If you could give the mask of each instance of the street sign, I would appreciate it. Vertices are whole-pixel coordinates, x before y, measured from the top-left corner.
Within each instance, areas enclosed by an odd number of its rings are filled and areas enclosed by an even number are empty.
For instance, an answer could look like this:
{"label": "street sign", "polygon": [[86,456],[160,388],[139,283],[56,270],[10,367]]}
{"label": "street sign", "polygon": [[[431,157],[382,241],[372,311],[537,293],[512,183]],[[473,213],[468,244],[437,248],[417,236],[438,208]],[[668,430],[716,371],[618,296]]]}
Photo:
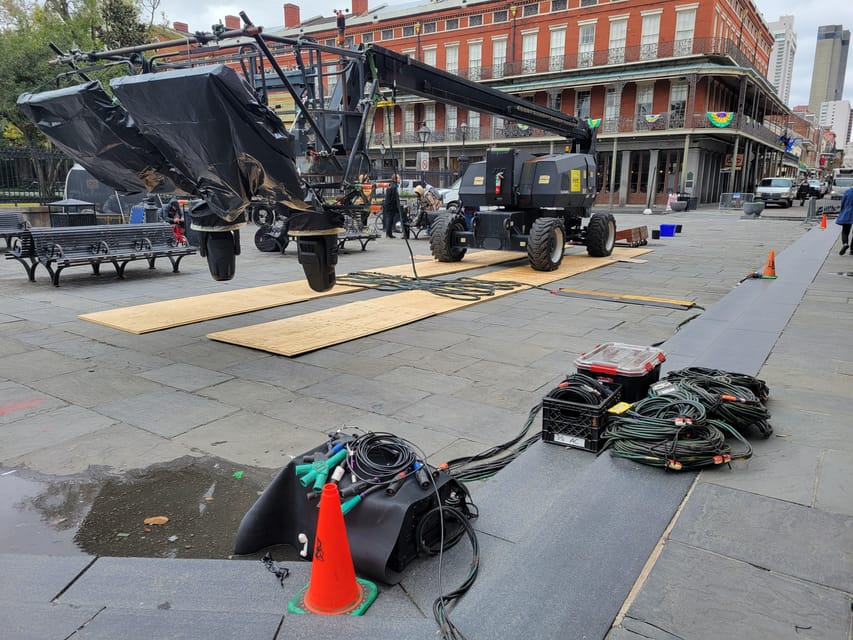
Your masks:
{"label": "street sign", "polygon": [[420,171],[428,171],[430,162],[429,152],[421,151],[417,153],[417,163]]}

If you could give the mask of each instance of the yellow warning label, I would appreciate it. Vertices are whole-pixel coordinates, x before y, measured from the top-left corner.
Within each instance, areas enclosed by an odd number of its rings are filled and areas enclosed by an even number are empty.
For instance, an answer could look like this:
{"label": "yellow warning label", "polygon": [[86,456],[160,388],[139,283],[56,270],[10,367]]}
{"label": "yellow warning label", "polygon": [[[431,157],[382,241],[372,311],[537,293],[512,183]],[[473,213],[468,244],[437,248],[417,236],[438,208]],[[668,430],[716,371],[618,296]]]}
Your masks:
{"label": "yellow warning label", "polygon": [[570,191],[575,192],[581,192],[581,174],[580,170],[574,169],[570,173]]}
{"label": "yellow warning label", "polygon": [[473,180],[473,185],[478,186],[480,186],[484,184],[484,177],[482,176],[475,176]]}
{"label": "yellow warning label", "polygon": [[545,185],[550,184],[551,176],[549,175],[540,175],[538,179],[538,184]]}

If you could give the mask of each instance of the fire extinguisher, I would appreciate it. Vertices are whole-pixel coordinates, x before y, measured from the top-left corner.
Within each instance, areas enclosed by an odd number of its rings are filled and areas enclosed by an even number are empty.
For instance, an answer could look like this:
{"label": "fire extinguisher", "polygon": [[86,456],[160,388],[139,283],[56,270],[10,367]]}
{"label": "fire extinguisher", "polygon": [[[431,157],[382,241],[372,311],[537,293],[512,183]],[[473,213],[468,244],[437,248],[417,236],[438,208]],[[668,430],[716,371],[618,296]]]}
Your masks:
{"label": "fire extinguisher", "polygon": [[504,171],[500,171],[495,173],[495,195],[502,195],[502,186],[504,175]]}

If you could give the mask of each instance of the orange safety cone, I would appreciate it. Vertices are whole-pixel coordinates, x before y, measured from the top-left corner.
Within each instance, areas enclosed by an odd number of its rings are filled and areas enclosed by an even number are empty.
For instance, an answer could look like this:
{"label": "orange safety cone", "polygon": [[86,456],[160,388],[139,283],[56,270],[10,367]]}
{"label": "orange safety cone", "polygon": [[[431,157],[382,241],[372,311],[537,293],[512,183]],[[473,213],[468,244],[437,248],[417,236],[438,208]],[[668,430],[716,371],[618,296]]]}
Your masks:
{"label": "orange safety cone", "polygon": [[820,228],[824,229],[827,228],[827,215],[823,214],[820,224]]}
{"label": "orange safety cone", "polygon": [[288,602],[288,612],[295,614],[312,613],[326,615],[362,615],[375,600],[378,590],[374,583],[356,577],[347,537],[338,488],[335,483],[326,483],[323,488],[320,501],[310,580],[308,585],[302,589],[298,595]]}
{"label": "orange safety cone", "polygon": [[762,273],[762,278],[776,278],[775,261],[775,255],[774,250],[771,249],[769,252],[766,264]]}

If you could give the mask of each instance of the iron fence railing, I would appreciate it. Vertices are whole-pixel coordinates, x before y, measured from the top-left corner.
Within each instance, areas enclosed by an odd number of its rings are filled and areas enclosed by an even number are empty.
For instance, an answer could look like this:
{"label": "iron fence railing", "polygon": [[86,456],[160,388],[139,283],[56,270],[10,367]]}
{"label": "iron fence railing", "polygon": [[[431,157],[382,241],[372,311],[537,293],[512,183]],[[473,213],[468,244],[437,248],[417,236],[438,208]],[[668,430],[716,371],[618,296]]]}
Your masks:
{"label": "iron fence railing", "polygon": [[73,162],[60,152],[30,147],[24,148],[0,148],[0,203],[19,205],[24,204],[46,204],[63,198],[65,177]]}

